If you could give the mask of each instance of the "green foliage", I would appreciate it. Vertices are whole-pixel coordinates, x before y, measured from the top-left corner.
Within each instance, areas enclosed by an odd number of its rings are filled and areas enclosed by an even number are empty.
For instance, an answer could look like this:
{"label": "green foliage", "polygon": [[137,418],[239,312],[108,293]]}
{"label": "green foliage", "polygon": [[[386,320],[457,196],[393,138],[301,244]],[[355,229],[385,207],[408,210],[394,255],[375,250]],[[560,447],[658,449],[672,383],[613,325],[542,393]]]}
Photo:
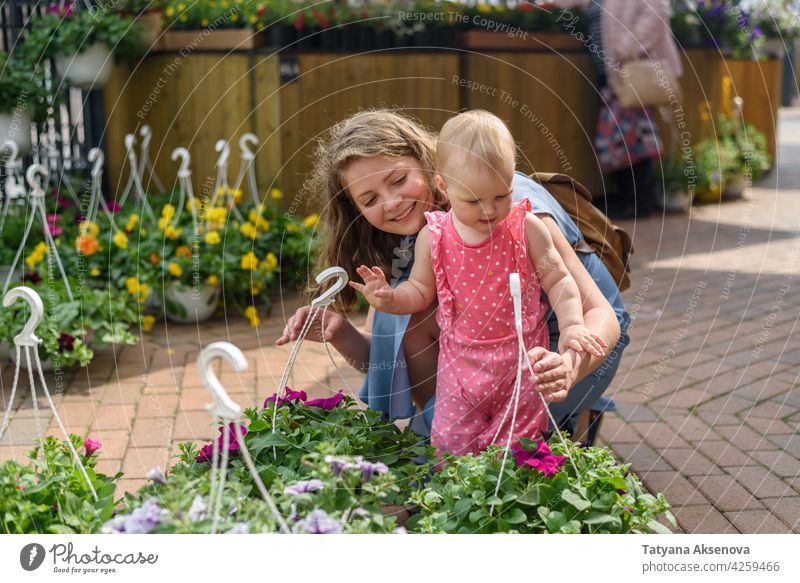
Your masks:
{"label": "green foliage", "polygon": [[[518,467],[509,455],[498,496],[494,494],[501,466],[503,448],[493,447],[480,455],[451,458],[423,490],[413,493],[410,500],[421,509],[409,522],[408,529],[417,532],[476,533],[512,532],[527,533],[621,533],[670,532],[657,519],[662,516],[674,524],[667,502],[661,494],[655,497],[645,492],[638,478],[627,472],[628,465],[618,465],[607,449],[583,448],[568,440],[567,449],[577,465],[577,474],[569,462],[555,476],[549,477],[526,466]],[[566,454],[565,448],[554,440],[550,444],[554,454]]]}
{"label": "green foliage", "polygon": [[[43,80],[35,72],[34,64],[23,55],[10,57],[7,53],[0,51],[0,114],[14,115],[18,111],[25,111],[30,113],[34,122],[42,121],[46,116],[46,93]],[[19,132],[28,131],[28,128],[20,128]]]}
{"label": "green foliage", "polygon": [[122,474],[110,477],[95,472],[96,455],[88,456],[81,454],[82,438],[71,434],[71,442],[80,455],[90,480],[98,496],[98,501],[94,500],[77,463],[65,442],[49,436],[36,448],[29,453],[28,463],[24,465],[14,461],[8,461],[0,465],[0,531],[7,534],[34,534],[39,533],[82,534],[97,533],[104,522],[111,517],[114,505],[115,482]]}

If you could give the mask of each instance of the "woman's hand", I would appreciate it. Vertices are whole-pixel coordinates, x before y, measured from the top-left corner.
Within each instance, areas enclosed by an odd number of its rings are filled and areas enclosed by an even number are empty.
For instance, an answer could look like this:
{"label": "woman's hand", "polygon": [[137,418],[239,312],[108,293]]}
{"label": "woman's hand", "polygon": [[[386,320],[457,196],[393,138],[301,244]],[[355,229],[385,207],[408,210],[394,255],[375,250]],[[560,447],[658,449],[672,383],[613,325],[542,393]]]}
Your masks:
{"label": "woman's hand", "polygon": [[542,393],[546,402],[557,402],[565,399],[569,390],[574,382],[573,360],[569,356],[551,352],[543,347],[536,347],[527,352],[535,374],[533,380],[536,385],[536,390]]}
{"label": "woman's hand", "polygon": [[[285,327],[282,335],[276,342],[277,345],[283,345],[298,338],[312,308],[311,306],[305,306],[298,309],[294,315],[290,317]],[[327,309],[324,313],[325,342],[335,343],[338,336],[344,328],[350,324],[344,317]],[[308,332],[305,339],[317,342],[322,342],[322,313],[319,313],[315,319]]]}

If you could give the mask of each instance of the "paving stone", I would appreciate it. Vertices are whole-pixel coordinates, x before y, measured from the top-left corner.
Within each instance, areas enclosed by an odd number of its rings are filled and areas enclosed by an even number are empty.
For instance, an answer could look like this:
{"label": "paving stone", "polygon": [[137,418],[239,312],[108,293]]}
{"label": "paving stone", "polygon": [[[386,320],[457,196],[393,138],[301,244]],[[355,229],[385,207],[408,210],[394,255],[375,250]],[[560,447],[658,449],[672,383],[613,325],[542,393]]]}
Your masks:
{"label": "paving stone", "polygon": [[769,469],[773,473],[783,478],[788,478],[800,476],[800,460],[796,457],[786,452],[780,451],[756,451],[752,452],[752,458],[757,460]]}
{"label": "paving stone", "polygon": [[744,509],[763,509],[763,505],[749,492],[732,477],[727,475],[706,475],[704,476],[691,476],[687,479],[693,484],[707,497],[712,500],[716,508],[722,511],[738,511]]}
{"label": "paving stone", "polygon": [[169,417],[153,418],[137,418],[132,431],[130,443],[131,447],[168,447],[172,437],[173,429],[175,422],[174,418],[170,415]]}
{"label": "paving stone", "polygon": [[778,498],[761,498],[761,502],[774,514],[792,528],[794,532],[800,532],[800,496],[782,496]]}
{"label": "paving stone", "polygon": [[794,434],[796,435],[784,435],[766,436],[769,440],[780,448],[796,458],[800,458],[800,435]]}
{"label": "paving stone", "polygon": [[678,523],[686,533],[693,534],[738,534],[738,531],[728,518],[727,518],[713,506],[709,505],[696,505],[673,508],[672,512]]}
{"label": "paving stone", "polygon": [[657,421],[657,417],[650,408],[646,406],[628,403],[624,401],[616,401],[617,409],[617,413],[621,418],[627,422],[646,422]]}
{"label": "paving stone", "polygon": [[207,412],[189,412],[179,413],[176,418],[173,436],[173,440],[187,440],[202,439],[209,441],[215,432],[211,424],[211,415]]}
{"label": "paving stone", "polygon": [[91,434],[91,438],[99,441],[103,444],[100,452],[101,458],[106,457],[113,459],[123,459],[125,453],[128,447],[129,439],[129,430],[99,430]]}
{"label": "paving stone", "polygon": [[757,464],[757,461],[751,459],[749,455],[739,450],[728,442],[720,440],[707,440],[696,442],[695,447],[714,462],[717,466],[740,466]]}
{"label": "paving stone", "polygon": [[691,448],[671,448],[661,452],[661,457],[665,460],[681,474],[687,476],[703,476],[711,474],[723,474],[722,470],[715,464],[701,453]]}
{"label": "paving stone", "polygon": [[772,450],[777,449],[777,446],[771,442],[762,434],[757,432],[743,424],[740,426],[721,426],[715,429],[715,432],[740,449],[744,451],[763,450]]}
{"label": "paving stone", "polygon": [[688,414],[680,415],[666,415],[662,418],[684,439],[692,441],[706,439],[709,435],[713,435],[715,430],[709,425],[696,416]]}
{"label": "paving stone", "polygon": [[92,430],[110,430],[124,428],[130,428],[135,417],[135,405],[111,404],[113,405],[101,405],[96,408],[95,418],[92,424]]}
{"label": "paving stone", "polygon": [[788,405],[784,405],[771,401],[766,401],[744,410],[739,413],[743,418],[781,419],[797,413],[797,409]]}
{"label": "paving stone", "polygon": [[139,479],[146,478],[147,473],[156,466],[160,466],[165,471],[171,454],[167,448],[153,447],[141,447],[135,448],[131,447],[128,450],[123,461],[122,468],[126,478],[133,479]]}
{"label": "paving stone", "polygon": [[175,394],[156,394],[144,396],[140,401],[136,412],[137,419],[141,418],[166,417],[173,418],[179,402],[179,396]]}
{"label": "paving stone", "polygon": [[725,516],[729,519],[740,532],[747,534],[788,534],[792,532],[788,526],[770,511],[764,510],[740,510],[742,511],[725,512]]}
{"label": "paving stone", "polygon": [[724,467],[722,468],[732,476],[759,499],[767,497],[776,497],[795,494],[790,486],[761,466],[741,466],[737,467]]}
{"label": "paving stone", "polygon": [[659,449],[674,447],[690,447],[690,444],[685,441],[674,429],[665,422],[642,423],[631,423],[631,425],[642,437],[647,444],[654,448]]}
{"label": "paving stone", "polygon": [[699,491],[697,487],[681,475],[673,470],[668,471],[651,471],[644,474],[640,474],[640,477],[650,492],[659,492],[664,494],[670,504],[674,506],[680,506],[704,504],[709,504],[709,500]]}
{"label": "paving stone", "polygon": [[797,430],[782,420],[774,419],[768,419],[752,417],[748,417],[744,419],[745,423],[756,431],[764,435],[790,435],[796,433]]}
{"label": "paving stone", "polygon": [[612,442],[611,447],[616,457],[622,463],[627,463],[631,464],[633,470],[637,473],[664,470],[672,470],[672,468],[657,452],[647,445],[643,443],[620,443]]}

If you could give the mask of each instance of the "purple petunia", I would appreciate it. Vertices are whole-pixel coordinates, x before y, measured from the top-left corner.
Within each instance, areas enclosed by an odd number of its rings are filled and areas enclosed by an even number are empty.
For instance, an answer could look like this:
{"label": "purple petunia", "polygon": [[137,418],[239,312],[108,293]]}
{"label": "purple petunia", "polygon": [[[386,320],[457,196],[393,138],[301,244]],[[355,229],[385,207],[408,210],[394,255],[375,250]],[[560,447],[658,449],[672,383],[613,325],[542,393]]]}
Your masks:
{"label": "purple petunia", "polygon": [[542,440],[538,440],[536,450],[526,450],[520,445],[516,445],[511,449],[518,467],[527,465],[541,472],[549,477],[555,475],[566,462],[566,457],[553,455],[547,443]]}
{"label": "purple petunia", "polygon": [[342,532],[342,525],[337,521],[333,519],[322,509],[315,509],[304,519],[296,523],[293,529],[294,533],[321,534],[337,534]]}
{"label": "purple petunia", "polygon": [[362,472],[363,478],[365,482],[370,481],[373,475],[378,474],[382,474],[388,472],[388,467],[384,464],[380,462],[375,463],[367,461],[361,461],[357,466]]}
{"label": "purple petunia", "polygon": [[[221,435],[217,438],[218,450],[221,453],[224,443],[224,432],[227,430],[229,434],[229,445],[228,450],[229,454],[234,454],[238,452],[239,446],[235,433],[235,427],[233,423],[230,423],[226,426],[220,426],[219,431]],[[196,458],[196,462],[211,462],[213,454],[213,442],[202,447],[200,453]],[[240,425],[242,437],[247,434],[248,430],[245,426]]]}
{"label": "purple petunia", "polygon": [[310,406],[318,407],[324,410],[331,410],[341,403],[344,399],[343,391],[339,391],[336,395],[327,398],[323,398],[305,401],[305,405]]}
{"label": "purple petunia", "polygon": [[305,391],[295,391],[285,386],[285,394],[281,397],[276,393],[269,397],[264,402],[263,407],[267,408],[268,404],[277,401],[277,406],[282,406],[288,403],[299,400],[305,402],[307,398]]}
{"label": "purple petunia", "polygon": [[340,459],[330,455],[326,455],[324,459],[325,462],[331,465],[331,468],[334,475],[340,475],[343,471],[351,466],[351,464],[345,460]]}
{"label": "purple petunia", "polygon": [[305,481],[300,481],[290,486],[287,486],[284,490],[284,494],[295,496],[294,495],[313,492],[322,489],[325,483],[318,479],[312,479]]}
{"label": "purple petunia", "polygon": [[73,350],[74,347],[75,337],[65,333],[61,333],[57,341],[59,352],[67,352]]}
{"label": "purple petunia", "polygon": [[140,507],[136,509],[129,515],[119,515],[105,523],[102,528],[103,534],[148,534],[158,526],[169,516],[167,511],[159,507],[155,500],[151,498],[145,501]]}

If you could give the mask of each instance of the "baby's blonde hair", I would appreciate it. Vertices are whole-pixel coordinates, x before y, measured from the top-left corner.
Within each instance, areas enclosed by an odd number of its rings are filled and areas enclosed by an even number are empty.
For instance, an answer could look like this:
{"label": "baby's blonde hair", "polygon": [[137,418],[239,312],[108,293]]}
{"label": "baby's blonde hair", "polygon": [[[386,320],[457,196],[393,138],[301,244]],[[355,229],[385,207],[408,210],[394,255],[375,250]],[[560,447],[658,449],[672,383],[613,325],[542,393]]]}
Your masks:
{"label": "baby's blonde hair", "polygon": [[436,148],[436,167],[441,172],[447,172],[448,162],[477,163],[485,168],[512,174],[516,164],[516,146],[512,135],[505,123],[499,118],[488,111],[476,109],[463,112],[449,119],[440,130]]}

